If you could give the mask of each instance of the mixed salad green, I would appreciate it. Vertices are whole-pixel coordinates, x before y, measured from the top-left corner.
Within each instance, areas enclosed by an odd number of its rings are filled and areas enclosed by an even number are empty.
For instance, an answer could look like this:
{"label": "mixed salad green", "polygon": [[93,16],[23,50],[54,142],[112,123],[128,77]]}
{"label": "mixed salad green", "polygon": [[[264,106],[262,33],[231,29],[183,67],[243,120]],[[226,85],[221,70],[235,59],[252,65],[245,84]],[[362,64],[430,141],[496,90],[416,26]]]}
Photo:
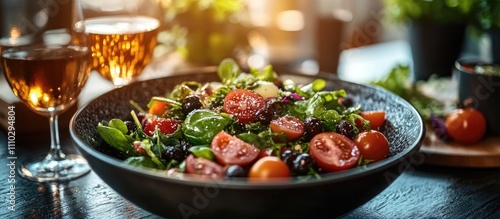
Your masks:
{"label": "mixed salad green", "polygon": [[[410,68],[406,65],[395,65],[387,76],[379,80],[371,82],[372,85],[380,86],[396,94],[405,99],[416,108],[431,131],[426,133],[430,136],[435,136],[437,140],[444,142],[455,142],[461,144],[471,144],[481,141],[485,135],[487,127],[487,122],[483,114],[478,110],[474,108],[473,98],[464,100],[463,103],[459,102],[456,91],[456,84],[449,78],[432,75],[427,81],[410,82]],[[483,69],[479,66],[468,66],[468,68],[475,68],[476,71],[483,71],[492,74],[492,66],[488,66]]]}
{"label": "mixed salad green", "polygon": [[[389,143],[380,130],[385,120],[385,111],[363,111],[360,105],[353,102],[344,90],[325,91],[326,81],[319,78],[310,83],[301,85],[289,80],[281,80],[271,66],[261,69],[252,68],[247,72],[243,72],[233,59],[224,59],[216,70],[221,82],[200,83],[193,81],[187,81],[176,86],[164,96],[153,97],[145,110],[131,100],[133,108],[130,113],[133,119],[129,121],[118,118],[100,122],[97,126],[98,132],[105,142],[126,155],[125,163],[157,169],[165,170],[167,174],[190,173],[201,176],[218,177],[248,177],[252,179],[264,179],[295,176],[320,177],[320,173],[338,171],[362,165],[386,158],[389,153]],[[381,139],[382,143],[372,146]]]}

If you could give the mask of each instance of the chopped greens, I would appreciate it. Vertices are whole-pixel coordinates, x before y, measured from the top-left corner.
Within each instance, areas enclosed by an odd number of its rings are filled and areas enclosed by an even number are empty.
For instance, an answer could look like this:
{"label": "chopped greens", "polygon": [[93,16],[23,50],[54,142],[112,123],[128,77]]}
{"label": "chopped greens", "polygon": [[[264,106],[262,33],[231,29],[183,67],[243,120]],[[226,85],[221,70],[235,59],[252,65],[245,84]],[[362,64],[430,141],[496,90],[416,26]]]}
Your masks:
{"label": "chopped greens", "polygon": [[425,120],[429,119],[431,115],[440,115],[440,116],[444,114],[443,110],[444,104],[441,102],[422,93],[418,88],[420,82],[414,83],[410,83],[410,70],[408,66],[404,65],[396,65],[390,72],[386,77],[382,79],[377,81],[371,82],[372,85],[376,85],[384,88],[392,92],[406,100],[413,105]]}
{"label": "chopped greens", "polygon": [[[328,83],[322,79],[317,79],[308,84],[300,85],[288,80],[282,82],[271,66],[260,69],[251,68],[248,74],[243,72],[233,59],[224,59],[216,70],[221,82],[202,83],[189,81],[179,84],[163,96],[152,97],[145,110],[134,101],[130,99],[131,107],[136,109],[131,111],[132,121],[125,121],[118,118],[100,122],[97,126],[97,131],[105,142],[126,155],[125,163],[140,166],[180,173],[188,171],[202,171],[195,168],[206,167],[213,163],[213,169],[204,170],[203,174],[221,174],[217,166],[224,165],[247,165],[255,161],[256,152],[272,151],[270,155],[281,157],[284,150],[289,150],[296,158],[298,154],[309,153],[311,137],[307,137],[304,133],[321,132],[339,132],[339,123],[348,122],[355,133],[370,129],[370,122],[360,115],[361,105],[344,106],[340,99],[349,98],[345,90],[323,91]],[[400,95],[411,97],[413,91],[398,86],[404,80],[407,69],[395,69],[388,79],[376,83],[391,88]],[[301,169],[295,172],[299,179],[320,178],[319,170],[313,165],[308,156],[302,156],[302,164],[287,164],[293,170],[293,165],[309,165],[296,167]],[[283,120],[289,122],[302,124],[303,130],[290,139],[290,131],[274,123],[277,118],[292,117],[296,120]],[[153,114],[148,112],[160,101],[163,111]],[[234,157],[230,159],[220,159],[221,155],[232,153]],[[190,163],[193,159],[200,165],[193,167]],[[230,104],[236,108],[236,113],[229,110]],[[366,165],[368,161],[359,160],[359,165]],[[248,100],[250,95],[256,98],[250,102],[241,100]],[[282,158],[294,163],[294,158]],[[212,147],[217,138],[217,147]],[[228,100],[230,92],[233,99]],[[251,159],[242,164],[244,159]]]}
{"label": "chopped greens", "polygon": [[445,84],[443,80],[432,75],[427,81],[418,81],[414,83],[410,83],[409,79],[410,75],[409,67],[404,65],[396,65],[391,71],[386,78],[371,83],[372,85],[376,85],[384,88],[396,94],[406,100],[412,105],[413,105],[436,136],[443,141],[450,141],[451,139],[447,132],[445,125],[445,118],[452,108],[453,110],[457,105],[456,100],[451,100],[445,101],[434,98],[423,92],[422,86],[427,85],[434,89],[438,88],[437,90],[443,90],[439,86]]}

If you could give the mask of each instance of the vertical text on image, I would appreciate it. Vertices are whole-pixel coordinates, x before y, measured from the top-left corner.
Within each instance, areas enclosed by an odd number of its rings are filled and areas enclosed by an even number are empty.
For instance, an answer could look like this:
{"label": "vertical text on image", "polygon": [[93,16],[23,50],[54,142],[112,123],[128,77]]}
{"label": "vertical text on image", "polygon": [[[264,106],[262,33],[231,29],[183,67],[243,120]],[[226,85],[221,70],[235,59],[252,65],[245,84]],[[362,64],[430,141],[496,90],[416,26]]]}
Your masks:
{"label": "vertical text on image", "polygon": [[16,150],[15,152],[16,146],[16,140],[15,123],[16,121],[15,106],[8,106],[7,123],[7,148],[8,152],[7,157],[7,164],[9,172],[7,180],[9,188],[7,193],[8,199],[8,210],[15,211],[16,199],[16,190],[15,186],[16,178]]}

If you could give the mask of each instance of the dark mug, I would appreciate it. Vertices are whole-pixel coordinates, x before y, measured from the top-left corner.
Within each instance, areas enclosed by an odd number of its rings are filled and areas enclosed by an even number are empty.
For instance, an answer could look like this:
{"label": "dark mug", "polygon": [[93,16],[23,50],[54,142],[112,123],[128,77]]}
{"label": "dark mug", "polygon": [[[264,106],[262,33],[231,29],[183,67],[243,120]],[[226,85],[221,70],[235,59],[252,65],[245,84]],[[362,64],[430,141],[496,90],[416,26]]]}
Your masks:
{"label": "dark mug", "polygon": [[487,135],[494,136],[500,136],[500,63],[487,62],[476,59],[460,59],[455,62],[454,74],[458,81],[458,98],[461,103],[468,103],[472,107],[480,111],[484,116],[487,122]]}

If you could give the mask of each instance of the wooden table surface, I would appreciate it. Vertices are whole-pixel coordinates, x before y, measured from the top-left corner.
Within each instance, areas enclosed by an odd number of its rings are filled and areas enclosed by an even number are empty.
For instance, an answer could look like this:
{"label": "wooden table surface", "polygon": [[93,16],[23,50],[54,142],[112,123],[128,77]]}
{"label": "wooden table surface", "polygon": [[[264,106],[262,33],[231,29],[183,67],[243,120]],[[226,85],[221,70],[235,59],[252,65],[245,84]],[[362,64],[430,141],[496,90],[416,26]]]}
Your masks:
{"label": "wooden table surface", "polygon": [[[386,189],[372,200],[340,218],[482,218],[500,218],[500,168],[467,168],[435,166],[423,164],[414,164]],[[13,160],[8,159],[7,141],[6,132],[0,128],[0,162],[3,167],[0,170],[0,192],[1,196],[0,209],[0,218],[161,218],[138,207],[121,197],[107,185],[93,172],[75,180],[59,184],[39,183],[26,180],[15,174],[15,183],[9,182],[10,170],[7,164]],[[29,156],[41,153],[46,154],[49,148],[48,128],[32,133],[17,133],[15,148],[16,157],[15,161],[17,166]],[[66,152],[75,152],[76,150],[69,136],[67,120],[63,120],[60,125],[63,148]],[[30,118],[20,118],[24,115],[17,115],[16,119],[25,120]],[[86,95],[97,95],[98,93],[87,93],[93,91],[87,91]],[[92,86],[99,86],[92,81]],[[423,159],[428,155],[423,154]],[[11,195],[14,190],[14,196]]]}

